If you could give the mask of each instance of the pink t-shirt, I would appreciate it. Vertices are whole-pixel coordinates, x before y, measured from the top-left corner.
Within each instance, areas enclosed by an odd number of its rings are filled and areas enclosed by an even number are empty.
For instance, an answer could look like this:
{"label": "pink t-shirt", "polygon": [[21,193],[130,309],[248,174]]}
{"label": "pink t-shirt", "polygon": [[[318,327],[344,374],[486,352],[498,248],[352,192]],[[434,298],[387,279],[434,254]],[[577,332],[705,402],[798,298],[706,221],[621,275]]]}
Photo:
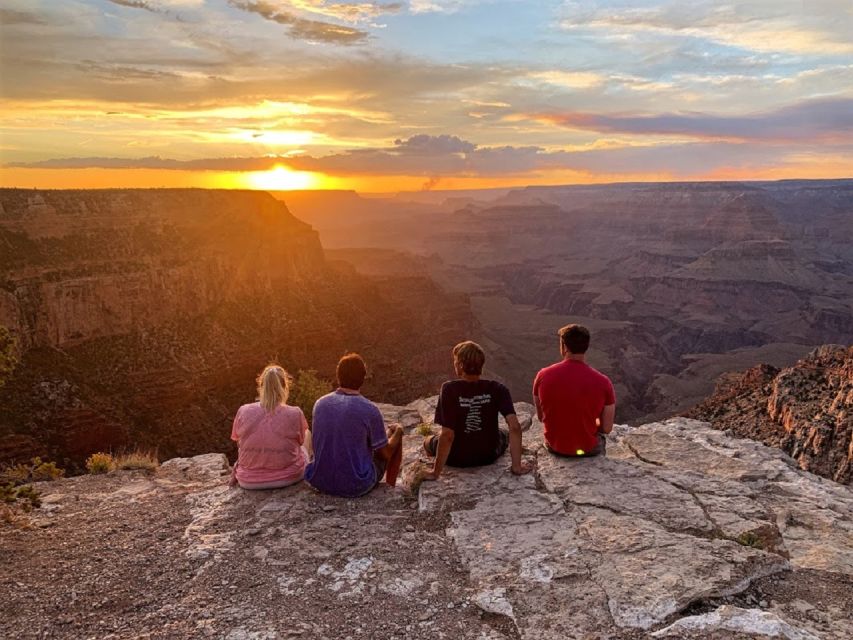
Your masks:
{"label": "pink t-shirt", "polygon": [[278,482],[296,481],[302,478],[307,461],[305,453],[302,447],[308,427],[307,422],[300,408],[287,405],[278,406],[273,412],[267,412],[259,402],[240,406],[233,424],[231,439],[238,443],[238,464],[236,474],[237,480],[241,485]]}

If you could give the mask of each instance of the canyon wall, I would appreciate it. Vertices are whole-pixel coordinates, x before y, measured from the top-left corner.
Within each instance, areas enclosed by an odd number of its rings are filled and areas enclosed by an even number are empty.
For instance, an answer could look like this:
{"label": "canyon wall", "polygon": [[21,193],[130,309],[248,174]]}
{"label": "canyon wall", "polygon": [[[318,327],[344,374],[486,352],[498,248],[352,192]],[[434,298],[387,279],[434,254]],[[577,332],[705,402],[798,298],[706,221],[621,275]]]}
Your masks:
{"label": "canyon wall", "polygon": [[759,365],[741,373],[729,374],[721,378],[713,395],[689,411],[686,415],[711,422],[713,426],[738,436],[751,438],[782,449],[798,462],[801,468],[843,483],[850,483],[853,478],[853,347],[825,345],[819,348],[793,366],[782,370],[766,365]]}
{"label": "canyon wall", "polygon": [[[492,194],[400,214],[388,202],[382,223],[376,222],[376,202],[369,223],[357,214],[335,224],[320,215],[315,221],[324,243],[335,248],[380,247],[411,253],[441,285],[469,294],[482,331],[482,340],[490,346],[494,375],[504,378],[518,398],[529,397],[530,383],[538,369],[557,359],[555,332],[560,325],[581,321],[593,330],[591,362],[612,377],[617,388],[619,419],[633,423],[668,416],[686,409],[713,391],[713,381],[723,371],[740,370],[761,362],[785,367],[820,344],[853,342],[853,200],[853,180],[823,181],[660,183],[527,187],[496,197]],[[315,222],[304,199],[295,201],[295,210]],[[376,262],[371,269],[389,268]]]}
{"label": "canyon wall", "polygon": [[372,371],[365,392],[379,399],[393,401],[432,392],[449,371],[449,349],[475,326],[464,295],[446,293],[425,277],[367,278],[345,263],[327,260],[316,232],[266,193],[198,190],[37,191],[0,189],[0,323],[12,329],[22,362],[0,393],[0,463],[43,454],[75,466],[93,450],[140,445],[157,448],[162,456],[229,450],[230,420],[239,404],[253,400],[253,376],[271,359],[291,370],[317,369],[323,377],[332,378],[337,358],[348,349],[363,353]]}

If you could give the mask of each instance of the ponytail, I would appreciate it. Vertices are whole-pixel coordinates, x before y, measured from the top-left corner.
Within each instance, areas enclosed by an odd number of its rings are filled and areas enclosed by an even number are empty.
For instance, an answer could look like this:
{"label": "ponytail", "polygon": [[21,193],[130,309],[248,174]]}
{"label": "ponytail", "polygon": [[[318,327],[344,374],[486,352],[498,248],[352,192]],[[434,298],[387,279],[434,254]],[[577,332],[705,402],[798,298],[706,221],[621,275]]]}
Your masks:
{"label": "ponytail", "polygon": [[274,411],[277,406],[286,404],[289,393],[289,377],[286,371],[281,367],[274,364],[269,364],[262,372],[257,379],[259,402],[264,409],[270,412]]}

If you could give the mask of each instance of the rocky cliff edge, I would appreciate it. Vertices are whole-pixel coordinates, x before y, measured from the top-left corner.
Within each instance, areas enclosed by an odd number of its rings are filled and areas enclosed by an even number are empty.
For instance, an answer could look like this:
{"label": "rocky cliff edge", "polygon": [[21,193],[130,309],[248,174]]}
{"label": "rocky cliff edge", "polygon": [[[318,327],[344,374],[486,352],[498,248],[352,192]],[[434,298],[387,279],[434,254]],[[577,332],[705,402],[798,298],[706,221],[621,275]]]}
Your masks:
{"label": "rocky cliff edge", "polygon": [[30,528],[1,527],[0,637],[223,638],[234,640],[289,638],[469,638],[478,640],[584,638],[853,638],[853,490],[801,470],[782,452],[751,441],[732,438],[702,422],[681,418],[635,428],[617,427],[610,436],[607,457],[570,461],[549,456],[542,447],[542,428],[528,404],[515,405],[525,427],[525,456],[536,461],[536,473],[518,478],[509,473],[507,459],[477,470],[449,470],[438,483],[417,483],[421,438],[410,431],[431,417],[434,398],[399,407],[381,405],[386,420],[402,422],[407,429],[403,486],[393,489],[384,485],[363,499],[345,500],[317,494],[303,484],[276,491],[250,492],[227,487],[228,461],[219,453],[169,460],[153,475],[134,472],[73,478],[40,485],[44,505],[32,514]]}

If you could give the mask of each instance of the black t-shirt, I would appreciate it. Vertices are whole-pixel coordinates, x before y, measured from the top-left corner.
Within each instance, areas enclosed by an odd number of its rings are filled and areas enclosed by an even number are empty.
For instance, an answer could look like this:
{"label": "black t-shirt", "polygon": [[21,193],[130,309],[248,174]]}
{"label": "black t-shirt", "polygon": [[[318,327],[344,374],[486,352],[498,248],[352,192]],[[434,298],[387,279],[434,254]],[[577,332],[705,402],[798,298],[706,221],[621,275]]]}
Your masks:
{"label": "black t-shirt", "polygon": [[461,467],[478,466],[492,463],[497,459],[499,450],[498,413],[507,416],[515,413],[510,392],[502,383],[489,380],[470,381],[462,380],[454,380],[443,383],[436,408],[434,423],[455,431],[455,435],[447,462],[451,466]]}

